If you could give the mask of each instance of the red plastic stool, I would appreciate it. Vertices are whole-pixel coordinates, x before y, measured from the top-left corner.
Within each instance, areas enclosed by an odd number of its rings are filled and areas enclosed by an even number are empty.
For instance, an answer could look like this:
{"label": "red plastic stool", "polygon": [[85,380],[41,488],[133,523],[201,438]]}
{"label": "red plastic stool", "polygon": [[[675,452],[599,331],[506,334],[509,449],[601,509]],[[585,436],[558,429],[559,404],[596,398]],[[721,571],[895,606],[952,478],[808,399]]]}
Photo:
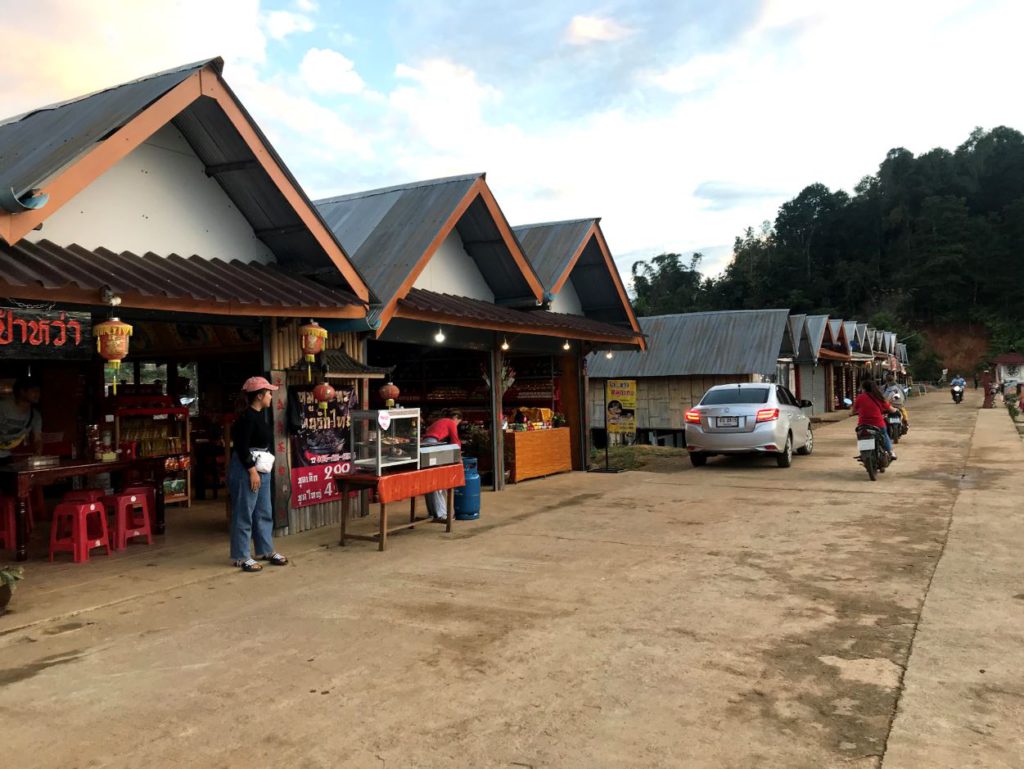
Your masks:
{"label": "red plastic stool", "polygon": [[156,490],[154,486],[150,485],[145,485],[137,484],[135,485],[127,486],[122,489],[121,494],[127,494],[144,495],[149,506],[149,510],[151,518],[155,515],[156,505]]}
{"label": "red plastic stool", "polygon": [[[9,497],[0,497],[0,548],[14,549],[16,545],[16,534],[17,530],[16,521],[17,500]],[[27,530],[30,535],[34,529],[35,506],[30,498],[28,503],[27,516]],[[39,497],[37,494],[33,494],[33,498]]]}
{"label": "red plastic stool", "polygon": [[62,502],[87,503],[101,502],[106,495],[104,490],[98,489],[84,489],[80,490],[73,490],[66,492],[63,498]]}
{"label": "red plastic stool", "polygon": [[0,548],[13,550],[16,546],[16,504],[14,499],[4,497],[0,501]]}
{"label": "red plastic stool", "polygon": [[[53,562],[55,552],[71,552],[75,563],[89,561],[91,549],[105,546],[108,557],[111,552],[105,509],[102,502],[83,503],[65,502],[55,506],[51,528],[49,560]],[[94,529],[90,531],[90,522],[96,523]]]}
{"label": "red plastic stool", "polygon": [[152,535],[150,505],[145,493],[133,493],[127,492],[103,498],[107,508],[114,516],[114,524],[113,547],[117,550],[127,549],[128,540],[145,535],[147,544],[152,544]]}

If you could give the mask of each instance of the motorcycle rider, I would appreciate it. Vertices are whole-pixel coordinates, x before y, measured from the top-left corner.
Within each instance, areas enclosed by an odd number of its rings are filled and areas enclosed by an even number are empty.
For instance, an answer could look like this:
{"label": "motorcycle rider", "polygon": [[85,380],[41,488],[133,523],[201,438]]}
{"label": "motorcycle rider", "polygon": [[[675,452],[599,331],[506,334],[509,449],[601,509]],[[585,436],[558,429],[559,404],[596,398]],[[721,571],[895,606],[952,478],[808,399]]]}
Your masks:
{"label": "motorcycle rider", "polygon": [[850,412],[858,416],[858,426],[867,425],[879,429],[885,449],[893,462],[897,459],[891,439],[886,429],[885,414],[896,411],[883,396],[873,378],[866,376],[861,381],[861,392],[855,399]]}
{"label": "motorcycle rider", "polygon": [[961,398],[963,393],[966,389],[966,380],[961,376],[958,373],[950,382],[951,393],[953,393],[955,398],[954,388],[958,385],[961,389]]}
{"label": "motorcycle rider", "polygon": [[892,373],[887,373],[885,380],[885,386],[881,393],[889,403],[900,411],[905,428],[909,431],[909,413],[906,405],[904,389],[896,380]]}

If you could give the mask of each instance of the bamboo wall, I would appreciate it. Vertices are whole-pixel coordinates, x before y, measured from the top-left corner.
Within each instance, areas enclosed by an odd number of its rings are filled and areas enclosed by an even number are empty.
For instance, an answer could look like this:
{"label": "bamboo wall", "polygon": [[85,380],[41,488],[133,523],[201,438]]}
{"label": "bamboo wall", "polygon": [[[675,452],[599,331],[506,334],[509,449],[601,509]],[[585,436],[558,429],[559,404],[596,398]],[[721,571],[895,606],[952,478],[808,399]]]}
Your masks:
{"label": "bamboo wall", "polygon": [[[643,378],[637,379],[637,399],[636,422],[638,431],[651,429],[674,430],[683,430],[685,426],[684,412],[697,403],[710,387],[718,385],[752,381],[752,375],[739,375]],[[601,428],[605,427],[604,397],[605,379],[590,379],[589,384],[589,413],[592,428]]]}
{"label": "bamboo wall", "polygon": [[[271,369],[276,370],[286,370],[302,359],[298,328],[305,320],[288,320],[274,319],[271,328],[270,353]],[[340,525],[341,517],[341,502],[337,501],[288,510],[288,527],[280,533],[291,534],[327,526]],[[364,346],[358,333],[352,332],[329,333],[324,349],[336,349],[341,347],[356,360],[365,363]],[[307,378],[304,370],[288,373],[288,386],[306,384]],[[360,515],[365,501],[365,495],[353,499],[352,510],[354,515]]]}

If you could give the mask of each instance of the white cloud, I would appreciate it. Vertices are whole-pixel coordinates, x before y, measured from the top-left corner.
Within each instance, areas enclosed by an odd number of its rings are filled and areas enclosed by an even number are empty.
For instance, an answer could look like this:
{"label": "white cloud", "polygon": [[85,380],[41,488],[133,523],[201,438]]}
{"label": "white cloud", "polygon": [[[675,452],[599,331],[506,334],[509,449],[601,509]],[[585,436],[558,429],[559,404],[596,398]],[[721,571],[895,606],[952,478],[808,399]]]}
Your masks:
{"label": "white cloud", "polygon": [[342,54],[331,49],[311,48],[305,54],[300,66],[300,74],[309,88],[316,93],[328,95],[335,94],[358,94],[364,90],[365,84],[361,76],[357,73],[353,62]]}
{"label": "white cloud", "polygon": [[316,13],[319,9],[318,3],[314,0],[296,0],[295,4],[299,11],[309,14]]}
{"label": "white cloud", "polygon": [[565,40],[574,45],[586,45],[596,42],[608,42],[622,39],[632,34],[633,30],[609,18],[594,16],[577,15],[572,18],[566,30]]}
{"label": "white cloud", "polygon": [[276,40],[281,40],[293,34],[312,32],[315,28],[314,22],[307,16],[303,14],[277,10],[266,13],[263,18],[263,23],[270,37]]}

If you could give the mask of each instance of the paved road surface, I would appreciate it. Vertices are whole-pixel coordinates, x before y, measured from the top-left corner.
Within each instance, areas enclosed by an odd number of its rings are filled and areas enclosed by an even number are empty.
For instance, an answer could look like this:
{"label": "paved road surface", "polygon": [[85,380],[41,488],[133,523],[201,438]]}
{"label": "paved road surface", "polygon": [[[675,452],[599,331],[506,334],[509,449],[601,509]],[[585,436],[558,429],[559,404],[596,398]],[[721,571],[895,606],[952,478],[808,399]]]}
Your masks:
{"label": "paved road surface", "polygon": [[[816,453],[781,471],[770,460],[714,459],[705,468],[672,474],[574,475],[528,483],[486,498],[484,517],[450,538],[417,531],[395,537],[385,555],[364,544],[302,556],[293,567],[251,575],[237,573],[0,636],[0,757],[10,767],[581,767],[776,767],[783,769],[879,766],[904,684],[905,667],[961,488],[978,413],[974,399],[957,408],[939,394],[913,404],[913,427],[892,470],[872,484],[856,462],[851,423],[828,425],[817,432]],[[969,591],[945,598],[953,608],[973,599]],[[907,735],[924,734],[909,721]]]}

